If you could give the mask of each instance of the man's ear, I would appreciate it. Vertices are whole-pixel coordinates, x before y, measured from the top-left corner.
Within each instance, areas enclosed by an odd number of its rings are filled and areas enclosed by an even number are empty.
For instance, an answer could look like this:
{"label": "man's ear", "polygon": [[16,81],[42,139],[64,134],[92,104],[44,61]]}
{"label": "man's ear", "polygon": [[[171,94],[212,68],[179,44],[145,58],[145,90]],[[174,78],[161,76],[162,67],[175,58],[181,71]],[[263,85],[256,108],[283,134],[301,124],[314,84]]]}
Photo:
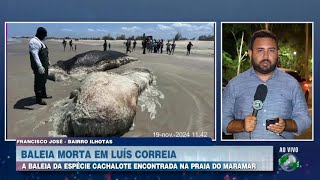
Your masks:
{"label": "man's ear", "polygon": [[249,57],[250,62],[252,58],[252,50],[250,48],[248,51]]}

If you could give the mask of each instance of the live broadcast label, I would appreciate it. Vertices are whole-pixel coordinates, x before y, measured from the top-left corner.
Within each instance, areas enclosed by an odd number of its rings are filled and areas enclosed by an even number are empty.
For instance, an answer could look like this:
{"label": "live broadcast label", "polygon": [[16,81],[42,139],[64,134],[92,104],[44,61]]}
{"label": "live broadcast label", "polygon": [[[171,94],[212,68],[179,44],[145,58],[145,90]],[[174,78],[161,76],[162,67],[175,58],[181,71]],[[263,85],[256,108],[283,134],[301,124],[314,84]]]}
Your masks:
{"label": "live broadcast label", "polygon": [[56,145],[48,146],[39,145],[34,144],[31,146],[27,144],[24,145],[20,143],[16,148],[16,171],[76,171],[94,170],[101,171],[105,170],[120,171],[129,170],[150,171],[164,170],[185,171],[273,171],[273,146],[92,146],[88,145],[66,146],[67,145],[60,146]]}

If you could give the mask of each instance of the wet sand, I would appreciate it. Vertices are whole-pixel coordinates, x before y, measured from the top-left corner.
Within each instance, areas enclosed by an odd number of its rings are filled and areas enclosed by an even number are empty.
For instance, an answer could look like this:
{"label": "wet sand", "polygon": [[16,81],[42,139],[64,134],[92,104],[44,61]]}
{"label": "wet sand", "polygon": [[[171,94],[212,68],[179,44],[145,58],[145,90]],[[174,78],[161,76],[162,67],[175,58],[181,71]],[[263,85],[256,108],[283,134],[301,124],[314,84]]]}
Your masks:
{"label": "wet sand", "polygon": [[[154,120],[150,118],[150,114],[139,107],[135,119],[135,129],[125,134],[124,137],[146,137],[187,136],[191,137],[204,135],[209,137],[214,138],[214,73],[213,42],[193,42],[193,46],[190,57],[185,55],[187,42],[177,42],[176,53],[173,55],[167,55],[164,50],[163,54],[156,54],[152,53],[142,54],[140,42],[138,42],[135,52],[129,53],[129,56],[137,57],[140,61],[127,64],[116,69],[108,70],[112,72],[120,72],[128,68],[139,67],[145,67],[151,70],[156,78],[156,83],[157,87],[163,94],[165,98],[158,100],[161,105],[157,109]],[[53,82],[48,80],[47,85],[48,94],[53,96],[53,99],[46,100],[48,103],[47,107],[34,104],[33,80],[34,79],[30,64],[28,49],[28,41],[24,41],[19,44],[11,44],[7,46],[7,139],[14,139],[21,136],[41,137],[45,137],[49,136],[49,132],[53,130],[53,122],[49,122],[49,118],[53,104],[58,101],[69,96],[70,92],[78,87],[79,83],[66,84],[59,82]],[[52,65],[59,60],[66,60],[80,53],[86,52],[90,50],[103,50],[101,41],[84,41],[74,42],[77,46],[77,52],[69,51],[69,46],[66,47],[66,52],[63,52],[63,47],[60,41],[47,41],[49,49],[49,57]],[[112,50],[125,52],[125,48],[122,41],[110,41]]]}

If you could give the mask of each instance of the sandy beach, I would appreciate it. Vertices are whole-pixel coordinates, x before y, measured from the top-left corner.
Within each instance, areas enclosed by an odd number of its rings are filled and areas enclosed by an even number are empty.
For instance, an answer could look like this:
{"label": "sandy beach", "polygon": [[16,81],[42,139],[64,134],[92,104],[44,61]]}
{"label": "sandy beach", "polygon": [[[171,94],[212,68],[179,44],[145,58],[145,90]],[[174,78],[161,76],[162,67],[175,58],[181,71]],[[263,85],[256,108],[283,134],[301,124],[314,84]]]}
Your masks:
{"label": "sandy beach", "polygon": [[[129,68],[140,67],[145,67],[151,70],[156,78],[156,86],[162,93],[164,97],[159,100],[160,105],[156,109],[153,120],[148,112],[139,107],[135,119],[135,128],[124,135],[124,137],[154,137],[177,136],[187,136],[191,137],[204,135],[214,139],[215,130],[214,107],[214,42],[210,41],[192,41],[193,45],[190,56],[186,56],[186,48],[188,41],[178,41],[174,55],[160,54],[150,53],[142,54],[141,42],[139,40],[135,51],[127,55],[140,59],[139,61],[127,64],[115,69],[109,71],[117,73]],[[14,139],[21,136],[40,137],[47,137],[53,129],[53,122],[49,121],[50,114],[55,103],[69,96],[70,92],[80,85],[77,83],[67,84],[60,82],[47,81],[47,88],[48,94],[53,96],[53,99],[46,100],[49,104],[46,106],[41,106],[34,103],[33,81],[34,79],[30,64],[28,49],[28,40],[24,39],[21,43],[11,44],[7,46],[7,127],[6,134],[8,139]],[[48,40],[47,43],[49,50],[49,58],[52,65],[60,60],[67,60],[78,54],[92,50],[102,50],[103,41],[86,40],[74,41],[77,46],[77,52],[69,51],[69,44],[66,48],[66,52],[63,51],[63,47],[61,41],[55,40]],[[111,43],[111,49],[120,52],[125,52],[124,41],[107,41]]]}

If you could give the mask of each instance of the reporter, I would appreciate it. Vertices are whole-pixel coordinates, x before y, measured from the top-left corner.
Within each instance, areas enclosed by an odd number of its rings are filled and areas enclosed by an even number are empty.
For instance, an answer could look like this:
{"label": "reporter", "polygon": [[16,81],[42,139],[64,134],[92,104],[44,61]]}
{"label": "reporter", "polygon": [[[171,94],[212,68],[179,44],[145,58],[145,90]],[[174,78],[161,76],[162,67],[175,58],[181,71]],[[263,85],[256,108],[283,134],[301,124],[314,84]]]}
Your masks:
{"label": "reporter", "polygon": [[[299,135],[305,130],[310,127],[311,121],[306,102],[299,83],[291,76],[277,69],[278,58],[279,52],[278,39],[271,31],[265,30],[261,30],[254,33],[251,39],[251,43],[249,51],[249,55],[252,66],[250,69],[240,74],[231,80],[223,91],[223,111],[222,118],[223,130],[226,135],[232,133],[235,139],[293,139],[295,135]],[[256,117],[252,115],[252,104],[256,89],[259,84],[263,84],[267,86],[268,92],[265,100],[263,104],[263,109],[261,109]],[[271,118],[279,118],[279,122],[270,125],[266,127],[266,120]]]}

